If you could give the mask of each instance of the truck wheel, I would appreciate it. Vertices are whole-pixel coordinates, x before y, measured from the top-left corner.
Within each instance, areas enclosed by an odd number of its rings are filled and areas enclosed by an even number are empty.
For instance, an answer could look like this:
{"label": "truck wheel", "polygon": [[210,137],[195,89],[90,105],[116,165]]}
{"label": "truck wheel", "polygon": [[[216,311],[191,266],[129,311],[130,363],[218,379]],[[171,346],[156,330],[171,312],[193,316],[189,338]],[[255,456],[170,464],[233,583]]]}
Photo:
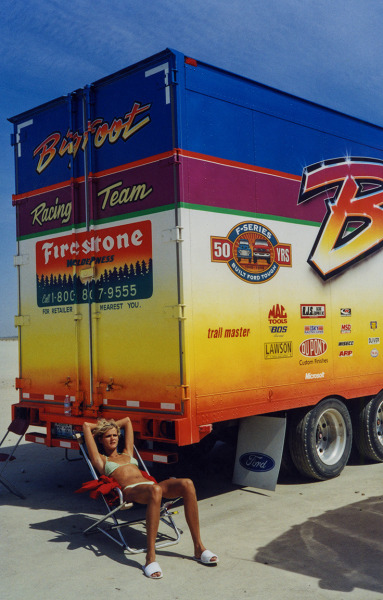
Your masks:
{"label": "truck wheel", "polygon": [[352,427],[350,415],[344,403],[333,397],[320,402],[317,406],[305,412],[297,411],[289,427],[289,445],[292,459],[299,472],[305,476],[319,480],[325,480],[333,478],[339,475],[347,463],[351,451],[352,441]]}
{"label": "truck wheel", "polygon": [[361,455],[366,458],[379,462],[383,462],[383,390],[377,396],[363,400],[354,414],[354,437],[355,445]]}

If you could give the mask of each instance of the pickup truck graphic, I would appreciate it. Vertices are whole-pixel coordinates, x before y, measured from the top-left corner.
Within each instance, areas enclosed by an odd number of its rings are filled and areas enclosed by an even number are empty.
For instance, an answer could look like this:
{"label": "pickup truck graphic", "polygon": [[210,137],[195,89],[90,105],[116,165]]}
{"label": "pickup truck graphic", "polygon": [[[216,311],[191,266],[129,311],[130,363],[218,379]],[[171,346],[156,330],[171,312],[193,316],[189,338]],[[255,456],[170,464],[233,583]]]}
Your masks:
{"label": "pickup truck graphic", "polygon": [[241,239],[237,248],[237,256],[238,264],[243,259],[248,259],[250,264],[252,260],[252,251],[248,240],[246,239]]}
{"label": "pickup truck graphic", "polygon": [[263,259],[270,265],[271,259],[270,251],[268,242],[264,239],[256,239],[254,243],[253,254],[253,259],[256,264],[258,260]]}

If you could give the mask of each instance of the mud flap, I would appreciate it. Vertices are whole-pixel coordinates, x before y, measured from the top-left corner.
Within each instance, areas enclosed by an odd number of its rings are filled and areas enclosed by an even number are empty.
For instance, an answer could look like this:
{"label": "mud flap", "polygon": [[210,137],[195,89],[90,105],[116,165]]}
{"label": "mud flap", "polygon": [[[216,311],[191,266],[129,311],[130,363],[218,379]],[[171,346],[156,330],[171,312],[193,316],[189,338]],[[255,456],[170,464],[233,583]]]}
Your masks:
{"label": "mud flap", "polygon": [[286,428],[286,418],[267,416],[255,416],[242,419],[240,424],[238,438],[235,464],[233,478],[233,483],[242,486],[259,488],[274,491],[276,486],[281,462]]}

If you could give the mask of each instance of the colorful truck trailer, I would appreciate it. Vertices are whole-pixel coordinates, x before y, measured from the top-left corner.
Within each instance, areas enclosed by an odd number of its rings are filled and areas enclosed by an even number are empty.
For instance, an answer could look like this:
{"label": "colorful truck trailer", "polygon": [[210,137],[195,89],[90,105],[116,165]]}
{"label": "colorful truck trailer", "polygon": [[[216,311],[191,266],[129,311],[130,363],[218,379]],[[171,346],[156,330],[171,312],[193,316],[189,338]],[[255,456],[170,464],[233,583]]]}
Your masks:
{"label": "colorful truck trailer", "polygon": [[383,429],[381,423],[383,375],[381,284],[379,279],[383,228],[383,129],[199,62],[169,49],[104,79],[12,118],[16,173],[17,257],[19,305],[15,323],[19,330],[20,372],[16,382],[21,400],[12,407],[13,417],[22,415],[40,430],[26,433],[26,439],[51,446],[76,447],[71,434],[88,419],[130,417],[146,458],[166,463],[176,459],[177,447],[196,443],[247,416],[287,413],[289,449],[299,471],[321,480],[338,475],[348,460],[353,436],[362,455],[383,460]]}

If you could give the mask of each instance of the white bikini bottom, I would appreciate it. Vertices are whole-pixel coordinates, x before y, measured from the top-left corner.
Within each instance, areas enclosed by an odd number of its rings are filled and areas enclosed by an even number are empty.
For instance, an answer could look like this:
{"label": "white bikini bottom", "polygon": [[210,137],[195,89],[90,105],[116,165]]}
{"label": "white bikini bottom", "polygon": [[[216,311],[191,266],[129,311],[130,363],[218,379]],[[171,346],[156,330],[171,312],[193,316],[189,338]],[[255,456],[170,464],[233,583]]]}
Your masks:
{"label": "white bikini bottom", "polygon": [[132,484],[130,484],[124,487],[122,491],[124,491],[129,488],[133,488],[140,485],[154,485],[154,482],[152,481],[147,481],[145,482],[140,482]]}

